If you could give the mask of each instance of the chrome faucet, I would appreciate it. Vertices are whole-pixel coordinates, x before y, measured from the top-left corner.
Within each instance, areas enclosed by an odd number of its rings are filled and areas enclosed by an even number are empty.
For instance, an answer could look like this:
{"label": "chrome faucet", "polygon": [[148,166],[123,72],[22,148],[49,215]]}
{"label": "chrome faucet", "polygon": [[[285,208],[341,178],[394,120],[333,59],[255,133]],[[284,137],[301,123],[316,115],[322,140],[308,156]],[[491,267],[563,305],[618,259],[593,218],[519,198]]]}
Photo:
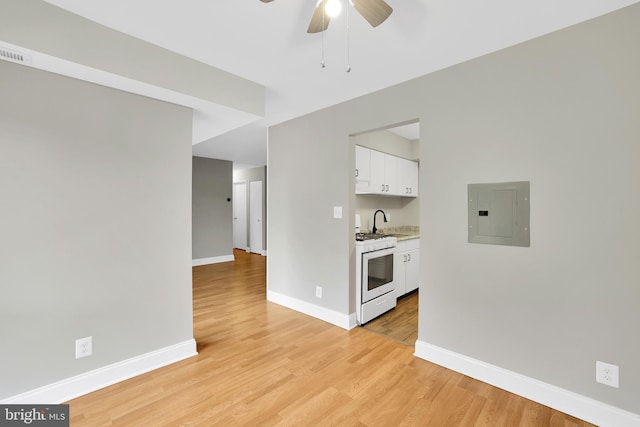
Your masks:
{"label": "chrome faucet", "polygon": [[386,215],[383,210],[378,209],[380,210],[375,211],[374,215],[372,233],[375,234],[376,234],[377,230],[376,225],[376,216],[378,212],[382,212],[384,221],[386,224],[387,220]]}

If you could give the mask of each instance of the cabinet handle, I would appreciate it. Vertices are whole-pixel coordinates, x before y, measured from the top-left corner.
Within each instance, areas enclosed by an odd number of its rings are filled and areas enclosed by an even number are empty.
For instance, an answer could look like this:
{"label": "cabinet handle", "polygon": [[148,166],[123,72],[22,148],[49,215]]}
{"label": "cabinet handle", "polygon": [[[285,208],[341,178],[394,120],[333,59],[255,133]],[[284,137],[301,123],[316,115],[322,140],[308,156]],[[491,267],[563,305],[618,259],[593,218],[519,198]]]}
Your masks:
{"label": "cabinet handle", "polygon": [[383,183],[381,186],[381,191],[385,192],[383,191],[385,191],[385,186]]}
{"label": "cabinet handle", "polygon": [[404,262],[406,263],[407,261],[407,255],[405,255],[407,254],[403,255]]}
{"label": "cabinet handle", "polygon": [[405,194],[409,194],[410,192],[408,187],[405,187]]}
{"label": "cabinet handle", "polygon": [[407,254],[408,260],[410,263],[411,259],[411,255],[409,254]]}
{"label": "cabinet handle", "polygon": [[359,171],[356,167],[355,172],[355,177],[358,177],[359,175]]}
{"label": "cabinet handle", "polygon": [[386,190],[388,193],[389,189],[389,187],[387,184],[386,186]]}

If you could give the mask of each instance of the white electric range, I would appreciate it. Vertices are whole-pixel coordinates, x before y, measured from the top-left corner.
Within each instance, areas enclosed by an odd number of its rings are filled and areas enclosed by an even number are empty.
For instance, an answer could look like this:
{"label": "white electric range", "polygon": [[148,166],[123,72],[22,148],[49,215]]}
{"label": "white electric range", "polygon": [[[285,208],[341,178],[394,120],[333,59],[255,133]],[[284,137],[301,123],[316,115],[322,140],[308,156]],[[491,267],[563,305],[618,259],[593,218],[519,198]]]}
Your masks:
{"label": "white electric range", "polygon": [[[393,280],[394,258],[398,238],[367,234],[368,235],[357,235],[356,246],[356,313],[358,325],[362,325],[388,311],[396,306],[395,284]],[[358,240],[359,236],[364,240]]]}

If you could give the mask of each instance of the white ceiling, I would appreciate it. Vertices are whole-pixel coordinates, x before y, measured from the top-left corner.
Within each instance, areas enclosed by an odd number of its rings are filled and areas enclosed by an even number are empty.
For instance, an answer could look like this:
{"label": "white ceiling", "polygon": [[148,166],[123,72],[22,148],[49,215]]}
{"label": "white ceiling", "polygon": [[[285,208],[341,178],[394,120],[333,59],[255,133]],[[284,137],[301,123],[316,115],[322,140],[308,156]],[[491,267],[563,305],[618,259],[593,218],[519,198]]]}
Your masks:
{"label": "white ceiling", "polygon": [[385,0],[395,9],[390,18],[376,29],[371,27],[352,8],[350,12],[350,63],[352,71],[347,74],[347,48],[346,13],[334,19],[324,37],[324,53],[326,68],[321,68],[322,34],[306,34],[306,28],[317,0],[276,0],[268,4],[257,0],[185,0],[178,2],[150,0],[46,0],[51,3],[104,25],[264,85],[267,89],[265,118],[194,146],[194,155],[225,159],[249,165],[266,165],[267,127],[298,116],[357,97],[574,24],[640,1],[636,0],[486,0],[482,2],[475,0]]}

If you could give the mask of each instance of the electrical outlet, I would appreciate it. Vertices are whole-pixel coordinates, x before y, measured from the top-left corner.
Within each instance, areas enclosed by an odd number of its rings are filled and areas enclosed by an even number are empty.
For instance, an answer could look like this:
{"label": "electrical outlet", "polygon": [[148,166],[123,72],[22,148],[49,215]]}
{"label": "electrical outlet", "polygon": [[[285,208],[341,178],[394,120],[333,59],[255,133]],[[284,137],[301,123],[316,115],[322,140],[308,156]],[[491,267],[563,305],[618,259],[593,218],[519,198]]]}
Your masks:
{"label": "electrical outlet", "polygon": [[75,351],[76,359],[92,355],[92,337],[90,336],[85,338],[77,339],[75,346]]}
{"label": "electrical outlet", "polygon": [[610,364],[604,362],[596,361],[596,381],[598,382],[612,387],[619,388],[619,366]]}
{"label": "electrical outlet", "polygon": [[316,286],[316,297],[321,299],[322,297],[322,287],[320,286]]}

